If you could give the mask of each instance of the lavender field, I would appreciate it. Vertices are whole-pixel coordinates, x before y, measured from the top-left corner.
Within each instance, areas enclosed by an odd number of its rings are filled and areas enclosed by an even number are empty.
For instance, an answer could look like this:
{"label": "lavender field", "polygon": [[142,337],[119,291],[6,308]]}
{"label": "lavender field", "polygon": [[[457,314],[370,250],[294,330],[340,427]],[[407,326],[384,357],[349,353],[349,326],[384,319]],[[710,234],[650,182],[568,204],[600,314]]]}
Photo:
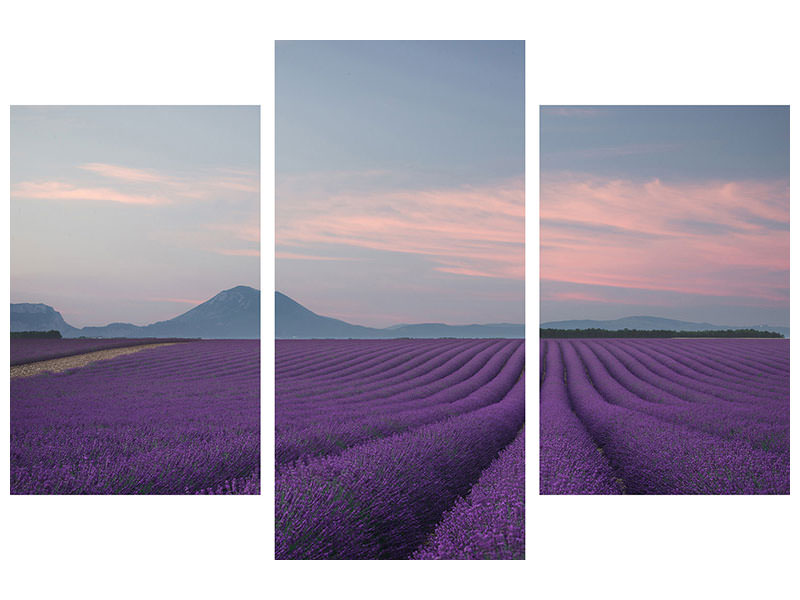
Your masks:
{"label": "lavender field", "polygon": [[540,340],[541,363],[540,426],[540,492],[544,494],[789,494],[789,341],[773,339],[649,339],[555,340]]}
{"label": "lavender field", "polygon": [[516,340],[399,339],[395,340],[278,340],[276,348],[276,558],[281,559],[524,559],[524,341]]}
{"label": "lavender field", "polygon": [[57,338],[12,338],[10,348],[11,366],[33,362],[65,357],[89,352],[157,343],[180,342],[188,340],[173,338],[106,338],[102,339],[82,338],[61,339]]}
{"label": "lavender field", "polygon": [[49,373],[11,380],[11,494],[258,494],[260,490],[260,438],[259,433],[260,353],[258,340],[200,340],[151,349],[55,374]]}

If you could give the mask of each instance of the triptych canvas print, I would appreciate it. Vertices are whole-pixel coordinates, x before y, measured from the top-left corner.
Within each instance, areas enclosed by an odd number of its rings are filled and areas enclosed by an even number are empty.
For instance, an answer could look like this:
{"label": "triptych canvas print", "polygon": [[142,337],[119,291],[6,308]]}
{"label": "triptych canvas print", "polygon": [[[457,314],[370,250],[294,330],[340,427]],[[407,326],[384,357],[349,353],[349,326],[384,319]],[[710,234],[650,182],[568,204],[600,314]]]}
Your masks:
{"label": "triptych canvas print", "polygon": [[[12,106],[10,112],[10,495],[251,495],[274,494],[274,559],[522,560],[526,558],[526,481],[529,495],[789,495],[789,396],[789,106],[546,105],[525,109],[525,41],[288,41],[275,43],[275,114],[256,106]],[[261,187],[261,119],[275,122],[274,190]],[[538,229],[539,281],[528,279],[528,302],[539,288],[538,325],[526,322],[526,249]],[[262,219],[274,226],[274,245],[261,247]],[[261,351],[274,346],[274,362],[262,373]],[[526,121],[538,121],[539,139],[526,138]],[[262,266],[274,262],[274,281],[262,279]],[[267,412],[275,430],[262,430]]]}

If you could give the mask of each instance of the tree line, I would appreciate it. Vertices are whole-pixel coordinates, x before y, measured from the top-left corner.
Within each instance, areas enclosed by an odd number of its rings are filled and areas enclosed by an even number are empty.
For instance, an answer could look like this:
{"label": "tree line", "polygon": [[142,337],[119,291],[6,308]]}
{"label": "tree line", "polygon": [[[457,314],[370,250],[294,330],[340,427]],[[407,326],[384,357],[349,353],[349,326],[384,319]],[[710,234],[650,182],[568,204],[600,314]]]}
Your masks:
{"label": "tree line", "polygon": [[635,329],[609,330],[597,328],[577,329],[566,329],[540,328],[540,338],[674,338],[678,337],[683,338],[785,338],[782,334],[776,332],[755,330],[751,328],[745,329],[711,330],[693,331],[655,330],[639,330]]}
{"label": "tree line", "polygon": [[59,339],[62,337],[60,332],[57,330],[49,330],[47,331],[23,331],[11,332],[11,338],[52,338]]}

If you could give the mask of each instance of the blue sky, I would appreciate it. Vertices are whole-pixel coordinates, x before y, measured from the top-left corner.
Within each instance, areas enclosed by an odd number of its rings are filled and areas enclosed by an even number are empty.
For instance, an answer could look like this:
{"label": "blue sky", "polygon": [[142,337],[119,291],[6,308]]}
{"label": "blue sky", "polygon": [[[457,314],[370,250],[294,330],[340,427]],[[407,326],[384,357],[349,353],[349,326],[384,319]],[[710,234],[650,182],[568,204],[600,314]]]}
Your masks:
{"label": "blue sky", "polygon": [[314,311],[364,325],[385,326],[401,322],[523,322],[524,306],[524,42],[276,42],[276,287]]}
{"label": "blue sky", "polygon": [[241,284],[259,287],[259,108],[251,107],[18,107],[11,109],[11,301],[50,303],[72,326],[102,325],[115,320],[140,324],[171,318],[224,289]]}
{"label": "blue sky", "polygon": [[541,108],[541,190],[540,210],[541,320],[606,319],[634,315],[652,315],[726,325],[789,324],[789,109],[785,106],[620,107],[554,106]]}

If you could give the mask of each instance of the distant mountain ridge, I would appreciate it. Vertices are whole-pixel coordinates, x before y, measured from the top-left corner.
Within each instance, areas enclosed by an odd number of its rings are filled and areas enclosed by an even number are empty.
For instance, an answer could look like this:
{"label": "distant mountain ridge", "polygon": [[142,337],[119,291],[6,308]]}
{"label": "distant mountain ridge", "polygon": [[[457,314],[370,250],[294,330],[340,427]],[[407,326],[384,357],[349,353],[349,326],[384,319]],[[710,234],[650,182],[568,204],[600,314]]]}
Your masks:
{"label": "distant mountain ridge", "polygon": [[11,303],[11,331],[38,331],[57,330],[65,337],[174,337],[220,339],[258,339],[260,335],[260,291],[248,286],[238,286],[221,292],[205,302],[174,318],[143,326],[126,323],[113,323],[103,326],[90,326],[79,328],[68,325],[58,311],[45,304],[21,303]]}
{"label": "distant mountain ridge", "polygon": [[770,331],[783,334],[787,339],[789,335],[789,328],[785,327],[765,325],[737,326],[729,326],[690,322],[651,316],[634,316],[611,320],[570,320],[545,322],[540,324],[540,328],[567,329],[587,329],[591,328],[606,329],[612,331],[626,329],[649,330],[694,331],[715,331],[735,329],[753,329],[759,331]]}
{"label": "distant mountain ridge", "polygon": [[281,292],[275,291],[275,337],[279,339],[313,339],[317,338],[348,339],[429,338],[449,337],[460,338],[524,338],[524,325],[519,324],[449,325],[438,323],[408,324],[397,325],[385,328],[374,328],[351,324],[341,320],[316,314]]}
{"label": "distant mountain ridge", "polygon": [[19,331],[43,331],[56,330],[65,336],[79,330],[66,323],[61,314],[48,305],[41,303],[11,303],[10,326],[12,332]]}

